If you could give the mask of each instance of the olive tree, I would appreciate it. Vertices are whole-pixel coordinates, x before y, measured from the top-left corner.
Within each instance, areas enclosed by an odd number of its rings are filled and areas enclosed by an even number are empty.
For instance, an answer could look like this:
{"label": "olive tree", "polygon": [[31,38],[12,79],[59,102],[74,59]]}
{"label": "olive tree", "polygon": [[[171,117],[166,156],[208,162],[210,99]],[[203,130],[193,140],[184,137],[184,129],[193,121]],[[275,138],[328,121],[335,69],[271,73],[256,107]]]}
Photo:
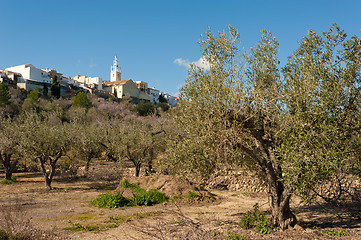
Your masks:
{"label": "olive tree", "polygon": [[[200,41],[203,58],[209,65],[210,69],[203,69],[196,66],[191,66],[186,84],[181,90],[181,101],[176,112],[175,118],[181,129],[185,130],[186,136],[182,138],[169,149],[169,156],[175,169],[188,173],[200,172],[205,178],[224,163],[236,163],[255,171],[268,183],[273,224],[283,229],[295,225],[297,220],[290,208],[290,199],[294,191],[311,186],[302,183],[307,180],[307,176],[315,175],[313,164],[303,164],[310,158],[323,161],[325,166],[334,161],[330,157],[336,155],[339,162],[354,158],[355,150],[347,154],[342,154],[347,146],[351,148],[352,134],[358,134],[358,128],[350,128],[352,119],[359,119],[359,107],[354,104],[352,109],[345,111],[350,105],[345,102],[359,103],[359,74],[360,58],[354,57],[359,55],[360,40],[353,38],[348,42],[334,41],[340,36],[330,34],[317,37],[318,41],[310,40],[310,35],[300,41],[300,52],[305,51],[304,55],[296,53],[284,69],[285,77],[281,76],[277,56],[279,44],[270,32],[263,31],[262,40],[246,55],[240,51],[239,33],[235,28],[229,27],[228,32],[222,32],[215,36],[209,29]],[[322,65],[320,60],[335,59],[334,52],[342,48],[344,60],[338,67],[334,75],[328,64]],[[303,112],[311,103],[324,113],[316,125],[311,125],[313,117],[306,115],[313,111]],[[317,141],[317,148],[311,137],[306,139],[308,144],[304,144],[298,130],[305,134],[312,130],[329,141]],[[346,126],[340,127],[334,123],[332,112],[343,112],[337,122],[348,119]],[[296,169],[292,167],[296,156],[300,164]],[[331,139],[336,137],[337,141],[332,147],[328,145]],[[324,168],[329,177],[333,172],[332,168]],[[320,51],[325,54],[318,59],[313,58]],[[320,90],[320,95],[314,95],[313,88]],[[332,47],[338,42],[337,46],[328,51],[326,47]],[[324,151],[324,155],[313,153],[317,151]],[[313,65],[309,65],[308,59],[313,59]],[[342,148],[335,147],[342,141]],[[335,106],[335,99],[340,99]],[[305,81],[312,77],[313,81]],[[308,128],[302,129],[308,123]],[[340,80],[344,76],[348,79]],[[321,124],[323,129],[318,128]],[[304,65],[299,65],[302,61]]]}
{"label": "olive tree", "polygon": [[79,157],[86,161],[85,170],[85,175],[87,175],[89,169],[90,163],[93,158],[100,157],[105,148],[103,143],[105,138],[105,130],[103,126],[102,122],[85,123],[76,121],[69,124],[72,130],[73,142],[72,148],[74,151],[75,156]]}
{"label": "olive tree", "polygon": [[0,163],[4,166],[5,170],[5,179],[11,180],[12,175],[16,168],[18,163],[19,155],[19,149],[20,135],[18,123],[15,121],[13,121],[9,118],[0,118]]}
{"label": "olive tree", "polygon": [[61,123],[61,121],[49,121],[48,116],[40,116],[33,114],[25,114],[22,126],[22,137],[21,146],[26,156],[30,158],[35,159],[39,162],[44,178],[46,187],[50,190],[52,189],[51,185],[56,169],[56,165],[59,159],[67,153],[72,143],[69,131],[69,123]]}
{"label": "olive tree", "polygon": [[153,171],[152,163],[157,157],[160,152],[165,151],[166,140],[164,136],[165,132],[160,121],[157,120],[157,117],[141,117],[131,116],[122,120],[117,119],[109,120],[107,128],[107,135],[105,141],[102,143],[107,151],[108,158],[118,162],[127,161],[131,163],[135,168],[135,176],[139,177],[142,166],[147,165],[147,174]]}

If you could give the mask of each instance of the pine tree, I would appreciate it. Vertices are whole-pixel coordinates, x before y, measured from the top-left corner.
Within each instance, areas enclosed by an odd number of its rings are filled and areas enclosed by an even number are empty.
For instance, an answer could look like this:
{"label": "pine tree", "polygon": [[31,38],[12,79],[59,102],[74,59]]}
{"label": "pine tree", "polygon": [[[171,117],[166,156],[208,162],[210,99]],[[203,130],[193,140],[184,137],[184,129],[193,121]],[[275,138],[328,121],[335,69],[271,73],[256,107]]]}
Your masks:
{"label": "pine tree", "polygon": [[51,95],[57,97],[55,98],[60,98],[60,84],[57,80],[57,77],[58,76],[54,75],[52,81],[53,79],[51,87]]}
{"label": "pine tree", "polygon": [[11,95],[10,97],[9,89],[7,85],[3,83],[0,83],[0,106],[3,106],[10,105],[11,101],[10,103]]}

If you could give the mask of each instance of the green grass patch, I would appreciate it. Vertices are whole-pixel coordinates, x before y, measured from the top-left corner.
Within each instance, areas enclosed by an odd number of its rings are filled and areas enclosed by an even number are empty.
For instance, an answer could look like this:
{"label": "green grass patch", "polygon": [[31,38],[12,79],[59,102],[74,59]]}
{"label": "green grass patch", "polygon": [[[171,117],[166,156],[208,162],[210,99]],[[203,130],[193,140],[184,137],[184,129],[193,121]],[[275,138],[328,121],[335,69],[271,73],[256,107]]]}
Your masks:
{"label": "green grass patch", "polygon": [[12,176],[11,179],[11,180],[6,179],[0,182],[0,184],[2,184],[6,185],[15,183],[17,180],[16,176]]}
{"label": "green grass patch", "polygon": [[337,230],[339,231],[333,230],[328,230],[330,231],[325,231],[324,233],[332,236],[341,237],[347,235],[341,230]]}
{"label": "green grass patch", "polygon": [[189,191],[185,197],[190,199],[194,199],[198,197],[198,194],[195,193],[191,191]]}
{"label": "green grass patch", "polygon": [[108,221],[106,222],[116,223],[129,222],[135,219],[140,219],[152,216],[157,216],[165,212],[161,211],[156,211],[154,212],[141,213],[134,214],[130,216],[124,216],[110,217]]}
{"label": "green grass patch", "polygon": [[64,228],[64,230],[77,231],[100,231],[103,229],[100,226],[96,225],[83,225],[79,223],[73,223],[70,221],[68,222],[73,225],[71,226],[73,227],[68,227]]}
{"label": "green grass patch", "polygon": [[85,220],[94,218],[96,215],[94,214],[85,214],[77,217],[79,218],[77,219],[81,220]]}
{"label": "green grass patch", "polygon": [[228,238],[226,239],[233,240],[245,240],[248,239],[244,236],[240,234],[237,234],[232,232],[228,232],[226,237]]}
{"label": "green grass patch", "polygon": [[64,230],[76,231],[80,231],[95,232],[109,230],[107,229],[118,227],[118,224],[113,224],[115,223],[103,225],[99,224],[95,225],[85,225],[78,223],[73,223],[70,221],[69,220],[70,225],[71,223],[72,225],[73,226],[64,228]]}

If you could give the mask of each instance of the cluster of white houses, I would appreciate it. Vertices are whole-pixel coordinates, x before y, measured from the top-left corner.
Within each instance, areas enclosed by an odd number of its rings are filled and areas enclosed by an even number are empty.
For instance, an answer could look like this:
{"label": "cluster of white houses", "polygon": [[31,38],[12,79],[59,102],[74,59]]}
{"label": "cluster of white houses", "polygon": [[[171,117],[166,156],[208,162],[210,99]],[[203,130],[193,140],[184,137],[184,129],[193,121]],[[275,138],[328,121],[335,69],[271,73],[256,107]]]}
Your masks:
{"label": "cluster of white houses", "polygon": [[136,101],[144,100],[145,101],[149,101],[155,105],[159,100],[159,96],[162,95],[168,102],[170,106],[175,107],[178,99],[166,93],[164,93],[154,88],[148,88],[148,83],[141,81],[134,81],[130,79],[125,80],[121,80],[121,70],[118,63],[117,57],[116,55],[111,68],[110,81],[103,81],[101,77],[90,77],[78,75],[71,78],[63,76],[63,74],[59,73],[54,69],[39,69],[30,64],[21,65],[7,68],[4,70],[0,70],[0,82],[16,85],[21,88],[28,90],[32,90],[38,87],[44,88],[45,87],[50,88],[52,83],[52,79],[55,75],[60,83],[61,89],[61,94],[64,95],[70,89],[77,89],[81,88],[91,92],[110,94],[118,98],[130,98]]}

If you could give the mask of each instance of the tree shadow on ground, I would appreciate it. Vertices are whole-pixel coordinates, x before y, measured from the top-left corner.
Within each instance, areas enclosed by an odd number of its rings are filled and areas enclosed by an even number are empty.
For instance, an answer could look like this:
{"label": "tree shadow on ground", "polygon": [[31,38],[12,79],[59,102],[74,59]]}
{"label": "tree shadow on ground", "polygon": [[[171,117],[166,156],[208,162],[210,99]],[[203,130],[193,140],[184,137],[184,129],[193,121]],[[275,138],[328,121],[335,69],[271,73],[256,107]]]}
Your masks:
{"label": "tree shadow on ground", "polygon": [[332,228],[336,227],[347,228],[359,228],[361,225],[361,202],[353,202],[331,203],[323,202],[325,203],[317,203],[310,205],[305,205],[293,208],[294,214],[301,216],[299,219],[299,225],[306,228]]}
{"label": "tree shadow on ground", "polygon": [[91,189],[100,190],[107,190],[111,191],[116,189],[119,184],[119,182],[106,182],[108,183],[102,182],[94,182],[92,183],[88,183],[88,185]]}

